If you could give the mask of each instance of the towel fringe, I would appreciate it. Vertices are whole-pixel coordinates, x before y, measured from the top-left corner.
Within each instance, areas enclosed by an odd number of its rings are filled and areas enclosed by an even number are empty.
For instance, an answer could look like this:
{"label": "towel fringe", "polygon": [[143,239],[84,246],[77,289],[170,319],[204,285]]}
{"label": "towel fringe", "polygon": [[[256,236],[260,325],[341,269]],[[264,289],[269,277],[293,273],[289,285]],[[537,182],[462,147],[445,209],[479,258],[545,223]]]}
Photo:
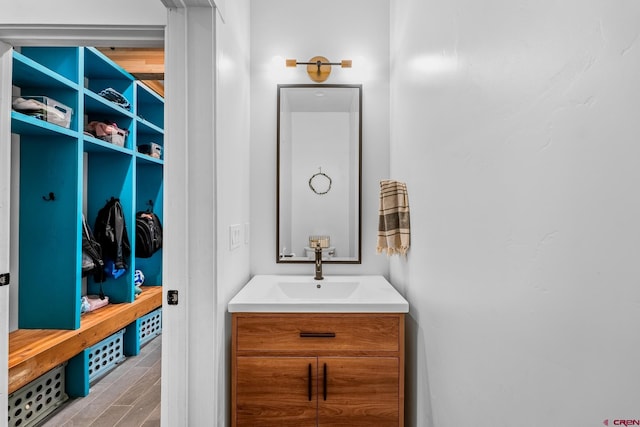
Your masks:
{"label": "towel fringe", "polygon": [[386,251],[387,255],[387,256],[398,255],[402,255],[407,256],[408,250],[409,250],[409,246],[403,246],[398,248],[394,247],[379,247],[381,246],[377,247],[377,253],[380,254]]}

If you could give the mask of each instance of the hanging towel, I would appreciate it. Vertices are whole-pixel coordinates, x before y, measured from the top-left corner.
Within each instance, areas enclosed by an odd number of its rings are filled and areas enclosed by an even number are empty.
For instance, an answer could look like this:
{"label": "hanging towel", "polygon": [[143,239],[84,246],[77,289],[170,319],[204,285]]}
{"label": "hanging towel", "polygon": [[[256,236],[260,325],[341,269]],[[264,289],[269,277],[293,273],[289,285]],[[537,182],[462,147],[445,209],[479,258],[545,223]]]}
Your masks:
{"label": "hanging towel", "polygon": [[410,246],[410,219],[408,195],[405,183],[393,180],[384,180],[380,182],[380,198],[379,219],[377,253],[380,253],[386,250],[388,255],[399,254],[406,254]]}

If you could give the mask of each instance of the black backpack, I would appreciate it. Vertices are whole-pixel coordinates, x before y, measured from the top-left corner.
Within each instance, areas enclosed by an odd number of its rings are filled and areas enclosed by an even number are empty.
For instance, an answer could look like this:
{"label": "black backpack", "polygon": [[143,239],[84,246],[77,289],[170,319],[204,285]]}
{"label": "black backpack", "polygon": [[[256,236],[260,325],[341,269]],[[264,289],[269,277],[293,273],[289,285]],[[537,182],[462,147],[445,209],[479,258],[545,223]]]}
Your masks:
{"label": "black backpack", "polygon": [[98,213],[94,229],[95,236],[102,249],[103,259],[105,262],[109,260],[113,261],[115,268],[124,270],[128,268],[127,260],[131,253],[131,250],[122,207],[120,203],[119,199],[112,197]]}
{"label": "black backpack", "polygon": [[139,258],[149,258],[162,247],[162,236],[163,232],[160,220],[154,212],[150,211],[141,211],[136,213],[136,239],[135,256]]}
{"label": "black backpack", "polygon": [[105,295],[101,284],[106,280],[106,276],[104,268],[104,262],[102,258],[102,250],[100,245],[89,228],[83,214],[82,219],[82,278],[93,274],[93,278],[96,283],[100,283],[100,288],[99,295],[100,299],[104,299]]}
{"label": "black backpack", "polygon": [[82,219],[82,277],[93,275],[96,282],[102,282],[105,280],[104,267],[104,263],[102,257],[102,250],[100,245],[95,238],[90,228],[89,228],[83,214]]}

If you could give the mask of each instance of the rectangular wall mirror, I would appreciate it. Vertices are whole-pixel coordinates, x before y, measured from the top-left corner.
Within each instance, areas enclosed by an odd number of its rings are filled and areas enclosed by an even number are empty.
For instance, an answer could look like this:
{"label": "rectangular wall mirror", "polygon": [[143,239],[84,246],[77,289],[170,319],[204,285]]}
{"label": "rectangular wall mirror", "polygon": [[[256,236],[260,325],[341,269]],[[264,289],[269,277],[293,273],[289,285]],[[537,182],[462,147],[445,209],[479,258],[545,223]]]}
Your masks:
{"label": "rectangular wall mirror", "polygon": [[361,263],[361,185],[362,115],[362,85],[308,85],[278,85],[277,128],[277,263],[301,263],[314,261],[316,244],[321,245],[323,263]]}

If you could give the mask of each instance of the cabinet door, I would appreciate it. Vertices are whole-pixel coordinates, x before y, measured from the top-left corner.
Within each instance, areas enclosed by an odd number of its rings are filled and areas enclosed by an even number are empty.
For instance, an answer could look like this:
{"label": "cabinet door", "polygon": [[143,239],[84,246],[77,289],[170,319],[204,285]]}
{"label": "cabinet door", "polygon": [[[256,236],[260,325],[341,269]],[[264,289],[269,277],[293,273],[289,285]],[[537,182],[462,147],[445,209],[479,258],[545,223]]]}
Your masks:
{"label": "cabinet door", "polygon": [[400,397],[399,390],[399,359],[395,357],[325,357],[318,360],[319,379],[318,400],[318,427],[333,427],[347,426],[351,427],[364,426],[388,427],[392,426],[398,427],[400,421],[399,412]]}
{"label": "cabinet door", "polygon": [[285,426],[297,427],[316,426],[317,412],[317,359],[313,357],[237,357],[235,398],[236,402],[236,426],[241,427]]}

